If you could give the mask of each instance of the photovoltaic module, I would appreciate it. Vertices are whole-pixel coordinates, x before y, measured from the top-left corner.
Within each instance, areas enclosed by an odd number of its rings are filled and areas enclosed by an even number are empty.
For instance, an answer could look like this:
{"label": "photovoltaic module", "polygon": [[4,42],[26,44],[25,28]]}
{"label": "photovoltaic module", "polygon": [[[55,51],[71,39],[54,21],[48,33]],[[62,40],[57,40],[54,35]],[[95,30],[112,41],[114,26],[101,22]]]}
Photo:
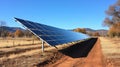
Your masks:
{"label": "photovoltaic module", "polygon": [[39,38],[48,43],[49,45],[54,46],[67,43],[76,41],[81,40],[88,38],[89,38],[89,36],[85,34],[80,33],[71,31],[58,28],[46,25],[34,22],[30,21],[17,18],[14,18],[18,21],[26,28]]}

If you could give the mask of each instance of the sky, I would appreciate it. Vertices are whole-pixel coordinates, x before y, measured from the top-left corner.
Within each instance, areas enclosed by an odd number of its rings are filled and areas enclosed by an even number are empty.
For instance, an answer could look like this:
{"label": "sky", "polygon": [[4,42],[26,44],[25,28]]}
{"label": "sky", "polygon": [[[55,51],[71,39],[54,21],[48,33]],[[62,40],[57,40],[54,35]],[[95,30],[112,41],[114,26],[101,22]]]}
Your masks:
{"label": "sky", "polygon": [[81,28],[89,28],[97,30],[98,29],[108,29],[107,27],[103,27],[102,24],[104,20],[104,19],[107,15],[105,14],[105,10],[107,10],[110,5],[114,4],[117,0],[0,0],[0,21],[5,21],[7,26],[14,27],[22,27],[19,23],[15,22],[14,16],[15,17],[23,19],[32,21],[37,22],[48,25],[64,29],[68,29]]}

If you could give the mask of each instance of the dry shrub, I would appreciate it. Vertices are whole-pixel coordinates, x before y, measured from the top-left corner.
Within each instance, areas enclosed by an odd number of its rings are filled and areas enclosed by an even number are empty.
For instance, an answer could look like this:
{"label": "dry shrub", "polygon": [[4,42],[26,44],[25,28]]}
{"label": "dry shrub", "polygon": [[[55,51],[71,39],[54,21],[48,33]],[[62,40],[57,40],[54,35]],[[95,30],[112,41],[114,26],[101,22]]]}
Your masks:
{"label": "dry shrub", "polygon": [[86,30],[83,28],[78,28],[73,31],[78,32],[80,32],[86,34]]}
{"label": "dry shrub", "polygon": [[110,27],[110,29],[108,33],[109,36],[112,37],[116,37],[114,36],[120,37],[120,22],[117,23]]}

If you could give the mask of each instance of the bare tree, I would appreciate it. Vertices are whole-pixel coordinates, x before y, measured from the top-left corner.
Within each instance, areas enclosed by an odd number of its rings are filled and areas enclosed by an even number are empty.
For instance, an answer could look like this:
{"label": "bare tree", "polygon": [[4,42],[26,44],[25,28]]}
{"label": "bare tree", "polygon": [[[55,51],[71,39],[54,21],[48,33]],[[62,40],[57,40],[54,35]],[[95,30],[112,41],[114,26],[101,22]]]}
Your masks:
{"label": "bare tree", "polygon": [[6,22],[4,21],[0,21],[0,36],[2,37],[6,37],[8,32],[5,28],[6,24]]}
{"label": "bare tree", "polygon": [[6,26],[6,22],[4,21],[0,21],[0,27],[5,26]]}
{"label": "bare tree", "polygon": [[107,16],[104,21],[103,23],[104,25],[109,27],[109,33],[108,31],[109,35],[116,36],[120,36],[120,26],[119,28],[120,24],[120,0],[118,0],[116,3],[110,6],[109,7],[107,11],[104,12],[108,15]]}
{"label": "bare tree", "polygon": [[117,23],[120,23],[120,0],[118,0],[116,3],[110,6],[109,7],[107,11],[104,12],[109,16],[106,18],[105,17],[104,24],[105,25],[106,25],[110,27],[111,26]]}

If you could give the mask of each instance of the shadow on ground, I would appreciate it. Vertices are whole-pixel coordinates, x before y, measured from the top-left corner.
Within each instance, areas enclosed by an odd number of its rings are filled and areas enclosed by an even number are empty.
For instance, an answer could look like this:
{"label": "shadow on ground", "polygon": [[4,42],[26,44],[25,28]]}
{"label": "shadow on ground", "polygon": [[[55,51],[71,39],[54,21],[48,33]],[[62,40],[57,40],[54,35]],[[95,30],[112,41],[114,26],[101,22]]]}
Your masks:
{"label": "shadow on ground", "polygon": [[59,50],[59,52],[61,52],[63,54],[71,57],[74,58],[87,57],[87,56],[92,48],[95,44],[97,40],[97,38],[92,38],[90,39],[85,41],[75,44],[74,45],[69,47],[65,49]]}

